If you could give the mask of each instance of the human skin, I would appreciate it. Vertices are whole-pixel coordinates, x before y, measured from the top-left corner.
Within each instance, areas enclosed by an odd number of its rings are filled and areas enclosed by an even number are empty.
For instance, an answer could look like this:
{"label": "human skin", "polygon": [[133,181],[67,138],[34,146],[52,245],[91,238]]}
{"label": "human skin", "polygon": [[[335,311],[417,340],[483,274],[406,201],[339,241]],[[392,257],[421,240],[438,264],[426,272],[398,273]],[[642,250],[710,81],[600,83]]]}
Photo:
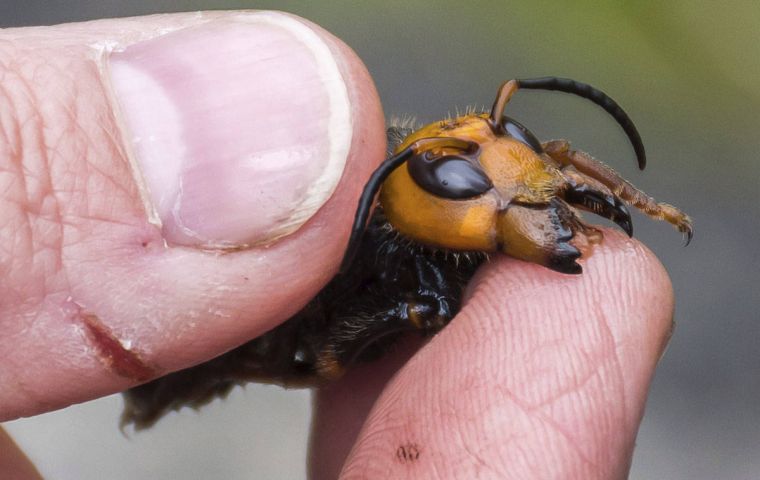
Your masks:
{"label": "human skin", "polygon": [[[0,31],[0,340],[0,421],[33,415],[122,390],[147,379],[204,361],[272,328],[302,307],[337,272],[362,184],[384,156],[384,115],[368,72],[349,48],[315,25],[284,14],[216,13],[170,15]],[[488,477],[621,478],[627,473],[650,379],[670,331],[674,300],[668,277],[655,257],[642,244],[611,231],[584,263],[584,275],[570,277],[501,256],[484,266],[470,286],[464,308],[448,328],[418,351],[411,343],[377,364],[360,367],[317,395],[309,468],[314,478],[335,478],[342,467],[345,478],[463,478]],[[4,437],[4,465],[25,465],[22,454]]]}

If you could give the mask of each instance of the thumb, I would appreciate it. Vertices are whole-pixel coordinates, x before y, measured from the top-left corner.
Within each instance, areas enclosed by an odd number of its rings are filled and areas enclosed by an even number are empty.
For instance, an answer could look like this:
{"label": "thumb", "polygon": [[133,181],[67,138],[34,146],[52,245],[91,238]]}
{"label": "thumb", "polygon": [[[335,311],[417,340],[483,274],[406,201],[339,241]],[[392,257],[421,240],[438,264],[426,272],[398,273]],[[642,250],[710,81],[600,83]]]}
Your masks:
{"label": "thumb", "polygon": [[337,270],[363,182],[384,154],[383,115],[370,77],[353,51],[319,27],[290,15],[268,12],[215,12],[156,16],[49,27],[0,31],[0,350],[0,421],[37,413],[117,391],[160,374],[201,362],[267,330],[299,310]]}

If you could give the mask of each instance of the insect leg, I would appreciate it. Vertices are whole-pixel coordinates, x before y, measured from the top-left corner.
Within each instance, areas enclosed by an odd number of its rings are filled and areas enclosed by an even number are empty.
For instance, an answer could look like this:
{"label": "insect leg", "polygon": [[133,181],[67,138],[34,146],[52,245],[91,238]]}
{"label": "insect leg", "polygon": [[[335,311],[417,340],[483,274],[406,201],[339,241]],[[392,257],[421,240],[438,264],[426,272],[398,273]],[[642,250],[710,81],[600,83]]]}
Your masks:
{"label": "insect leg", "polygon": [[402,333],[417,330],[421,318],[425,317],[433,307],[420,301],[410,299],[398,301],[381,311],[346,313],[335,318],[333,326],[329,332],[322,350],[318,356],[316,364],[317,375],[326,380],[339,378],[351,364],[370,361],[379,357]]}
{"label": "insect leg", "polygon": [[635,207],[654,219],[666,221],[674,226],[687,236],[687,245],[692,236],[692,226],[690,217],[673,206],[665,203],[660,203],[624,179],[613,169],[584,152],[571,149],[569,142],[562,140],[554,140],[543,144],[544,151],[553,160],[564,166],[571,165],[576,168],[578,172],[598,181],[609,189],[618,197],[627,203]]}
{"label": "insect leg", "polygon": [[459,307],[462,285],[458,278],[423,255],[416,255],[411,260],[409,280],[414,286],[408,284],[398,288],[393,285],[381,290],[368,291],[334,313],[324,346],[317,360],[317,374],[324,379],[338,378],[350,364],[372,360],[379,356],[405,332],[417,331],[423,335],[431,335],[442,329],[453,317]]}

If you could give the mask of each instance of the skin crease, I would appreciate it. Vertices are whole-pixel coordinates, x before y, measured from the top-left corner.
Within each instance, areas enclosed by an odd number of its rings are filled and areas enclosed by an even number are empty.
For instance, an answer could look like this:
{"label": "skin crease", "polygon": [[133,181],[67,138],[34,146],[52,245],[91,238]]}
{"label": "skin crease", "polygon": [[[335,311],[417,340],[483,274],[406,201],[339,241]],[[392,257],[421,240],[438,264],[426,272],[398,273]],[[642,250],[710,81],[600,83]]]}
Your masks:
{"label": "skin crease", "polygon": [[[220,256],[188,248],[164,248],[159,231],[146,221],[98,70],[83,60],[84,45],[114,36],[125,42],[148,38],[165,29],[193,25],[228,15],[219,13],[159,16],[0,32],[0,65],[7,69],[0,86],[0,178],[22,181],[28,195],[22,203],[5,191],[0,198],[0,267],[0,354],[6,360],[0,375],[0,420],[35,414],[123,389],[132,382],[105,369],[81,335],[70,335],[70,325],[80,323],[82,314],[67,298],[83,298],[118,336],[129,332],[142,359],[159,373],[198,363],[272,327],[299,308],[338,270],[361,187],[384,153],[384,119],[372,81],[358,59],[340,42],[312,25],[329,44],[347,81],[355,130],[345,174],[334,195],[304,227],[270,247]],[[653,369],[670,333],[673,304],[670,282],[658,261],[645,247],[612,231],[586,262],[583,276],[565,276],[499,255],[483,268],[469,289],[467,305],[453,323],[405,364],[418,344],[411,340],[383,361],[358,368],[317,396],[309,469],[314,478],[362,478],[625,478]],[[18,471],[18,478],[40,478],[6,435],[0,442],[0,471]],[[413,461],[400,461],[399,447],[420,453]],[[187,317],[205,315],[199,327],[189,328]],[[69,99],[81,109],[53,108]],[[10,124],[24,127],[9,134]]]}

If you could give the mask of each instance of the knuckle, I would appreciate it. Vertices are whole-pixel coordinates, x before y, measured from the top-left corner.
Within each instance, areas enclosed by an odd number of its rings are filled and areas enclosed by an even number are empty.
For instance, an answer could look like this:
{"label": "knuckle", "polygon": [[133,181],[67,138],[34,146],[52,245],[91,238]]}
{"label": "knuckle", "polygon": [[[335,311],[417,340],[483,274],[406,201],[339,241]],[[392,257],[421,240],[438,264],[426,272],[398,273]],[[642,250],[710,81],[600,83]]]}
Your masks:
{"label": "knuckle", "polygon": [[132,204],[122,200],[135,197],[132,176],[122,151],[121,142],[101,73],[102,69],[90,46],[68,45],[36,38],[20,39],[5,35],[0,38],[0,232],[0,292],[6,303],[12,296],[3,295],[22,285],[29,298],[42,298],[48,291],[66,291],[64,247],[81,243],[81,233],[93,230],[91,221],[110,220],[120,213],[120,206]]}

